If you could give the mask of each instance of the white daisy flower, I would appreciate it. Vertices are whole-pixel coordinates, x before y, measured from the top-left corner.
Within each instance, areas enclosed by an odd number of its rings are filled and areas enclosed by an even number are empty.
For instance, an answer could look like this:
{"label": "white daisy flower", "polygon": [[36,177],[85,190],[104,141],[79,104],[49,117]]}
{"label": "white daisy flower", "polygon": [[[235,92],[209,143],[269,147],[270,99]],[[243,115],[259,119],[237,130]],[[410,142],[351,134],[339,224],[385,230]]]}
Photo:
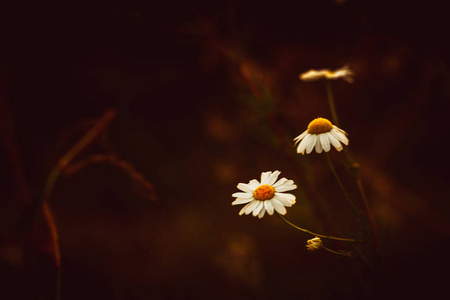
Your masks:
{"label": "white daisy flower", "polygon": [[240,183],[236,187],[243,192],[237,192],[231,195],[237,198],[231,205],[246,204],[239,213],[239,215],[252,213],[255,217],[257,216],[261,219],[267,211],[270,216],[276,211],[282,215],[286,214],[286,207],[290,207],[296,203],[296,197],[292,194],[283,192],[296,189],[297,187],[292,180],[290,180],[283,178],[277,181],[280,171],[268,172],[261,173],[261,182],[255,179],[251,180],[248,184]]}
{"label": "white daisy flower", "polygon": [[346,138],[347,133],[343,130],[334,125],[328,120],[324,118],[317,118],[309,123],[307,130],[298,136],[294,140],[296,145],[298,142],[297,153],[305,154],[305,151],[307,154],[311,153],[312,149],[315,148],[316,152],[321,153],[323,149],[326,152],[330,151],[330,144],[334,146],[337,151],[341,151],[343,148],[342,144],[348,145],[349,141],[347,137]]}
{"label": "white daisy flower", "polygon": [[348,66],[345,66],[341,68],[334,71],[328,70],[330,69],[313,70],[313,69],[299,75],[299,78],[303,81],[310,82],[319,80],[324,79],[335,80],[341,78],[345,80],[350,83],[354,82],[353,81],[353,71],[350,70]]}
{"label": "white daisy flower", "polygon": [[315,251],[321,249],[323,246],[321,239],[318,237],[316,237],[307,241],[307,245],[306,246],[307,250],[311,251]]}

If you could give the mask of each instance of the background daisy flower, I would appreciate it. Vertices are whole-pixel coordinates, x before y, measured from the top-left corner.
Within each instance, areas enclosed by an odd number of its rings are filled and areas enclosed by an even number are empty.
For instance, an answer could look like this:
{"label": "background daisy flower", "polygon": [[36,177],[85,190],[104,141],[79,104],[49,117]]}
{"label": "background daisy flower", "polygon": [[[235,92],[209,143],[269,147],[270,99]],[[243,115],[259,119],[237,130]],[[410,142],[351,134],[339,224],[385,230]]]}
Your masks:
{"label": "background daisy flower", "polygon": [[341,143],[348,145],[349,141],[347,137],[347,133],[343,130],[334,125],[328,120],[324,118],[317,118],[309,123],[307,130],[298,136],[294,140],[296,145],[298,142],[297,153],[303,154],[306,152],[307,154],[311,153],[312,149],[315,148],[316,152],[321,153],[323,149],[326,153],[331,149],[330,144],[334,146],[337,151],[341,151],[343,147]]}
{"label": "background daisy flower", "polygon": [[237,198],[231,205],[246,204],[239,213],[239,215],[245,214],[247,215],[251,213],[256,217],[262,218],[267,210],[269,215],[271,215],[276,211],[282,215],[286,214],[286,207],[290,207],[296,202],[296,198],[294,195],[284,192],[296,189],[297,187],[292,180],[290,180],[283,178],[277,181],[280,171],[268,172],[261,173],[261,182],[255,179],[251,180],[248,184],[240,183],[236,187],[243,192],[237,192],[231,195]]}
{"label": "background daisy flower", "polygon": [[315,81],[323,79],[329,79],[334,80],[342,78],[343,79],[352,84],[353,80],[354,79],[350,76],[353,76],[353,71],[352,71],[347,67],[349,66],[345,66],[341,68],[334,71],[328,70],[330,69],[313,70],[313,69],[299,75],[300,80],[304,81],[309,82]]}

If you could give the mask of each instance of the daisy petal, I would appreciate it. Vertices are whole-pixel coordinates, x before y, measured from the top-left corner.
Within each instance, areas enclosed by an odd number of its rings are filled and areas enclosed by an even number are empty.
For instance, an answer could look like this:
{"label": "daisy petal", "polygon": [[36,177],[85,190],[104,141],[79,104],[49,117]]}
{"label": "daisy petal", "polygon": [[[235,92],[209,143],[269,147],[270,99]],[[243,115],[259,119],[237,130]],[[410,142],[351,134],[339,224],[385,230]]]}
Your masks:
{"label": "daisy petal", "polygon": [[316,143],[315,148],[315,149],[317,153],[321,153],[322,151],[322,147],[319,139]]}
{"label": "daisy petal", "polygon": [[261,175],[261,185],[266,185],[272,172],[268,171],[269,172],[263,172]]}
{"label": "daisy petal", "polygon": [[295,202],[296,196],[292,194],[288,193],[275,193],[275,195],[280,196],[278,197],[286,199],[292,202]]}
{"label": "daisy petal", "polygon": [[275,188],[281,185],[287,181],[287,178],[282,178],[279,180],[274,184],[271,186]]}
{"label": "daisy petal", "polygon": [[278,171],[274,171],[270,176],[268,180],[267,184],[272,186],[274,184],[278,177],[281,172],[277,170]]}
{"label": "daisy petal", "polygon": [[264,216],[265,212],[265,209],[262,209],[258,215],[259,220],[260,219]]}
{"label": "daisy petal", "polygon": [[237,193],[233,193],[232,196],[232,197],[243,198],[251,198],[253,197],[253,193],[235,192]]}
{"label": "daisy petal", "polygon": [[277,195],[273,198],[279,201],[280,203],[286,207],[290,207],[294,204],[295,204],[295,200],[294,203],[292,203],[293,202],[285,198],[283,198],[278,195]]}
{"label": "daisy petal", "polygon": [[293,190],[297,188],[297,185],[294,184],[291,180],[287,182],[280,186],[275,188],[275,191],[278,192],[283,192]]}
{"label": "daisy petal", "polygon": [[255,216],[255,217],[260,213],[261,209],[264,209],[264,202],[262,201],[258,201],[258,204],[253,211],[253,216]]}
{"label": "daisy petal", "polygon": [[249,203],[242,208],[239,213],[239,215],[240,215],[244,214],[246,210],[247,210],[250,205],[252,205],[253,202]]}
{"label": "daisy petal", "polygon": [[286,185],[293,185],[294,183],[294,181],[292,180],[286,180],[288,181],[284,182],[283,186]]}
{"label": "daisy petal", "polygon": [[261,185],[259,181],[255,179],[254,179],[250,181],[248,185],[249,185],[253,190],[257,188]]}
{"label": "daisy petal", "polygon": [[348,135],[347,132],[338,127],[333,125],[333,129],[334,128],[340,132],[345,135]]}
{"label": "daisy petal", "polygon": [[274,210],[274,208],[270,200],[266,200],[265,202],[264,200],[265,210],[267,210],[268,214],[271,215],[273,214]]}
{"label": "daisy petal", "polygon": [[325,134],[320,134],[319,137],[320,135],[320,140],[322,147],[325,152],[328,152],[330,149],[330,142],[327,135]]}
{"label": "daisy petal", "polygon": [[312,136],[311,134],[307,134],[299,144],[297,148],[297,153],[305,154],[304,153],[306,148]]}
{"label": "daisy petal", "polygon": [[336,127],[335,127],[329,132],[341,142],[346,145],[348,145],[348,138],[346,136],[346,132]]}
{"label": "daisy petal", "polygon": [[249,193],[253,193],[254,192],[254,188],[253,190],[248,184],[243,183],[239,183],[237,186],[238,189],[245,192]]}
{"label": "daisy petal", "polygon": [[252,198],[237,198],[233,203],[232,201],[232,205],[244,204],[249,202],[253,200]]}
{"label": "daisy petal", "polygon": [[279,201],[274,198],[271,201],[272,205],[273,205],[275,210],[282,215],[286,214],[286,210],[284,206]]}
{"label": "daisy petal", "polygon": [[305,131],[294,139],[295,143],[293,144],[295,144],[304,138],[308,132],[306,131],[308,130]]}
{"label": "daisy petal", "polygon": [[317,141],[317,135],[311,135],[311,137],[309,141],[307,146],[306,151],[307,154],[311,153],[312,149],[314,148]]}
{"label": "daisy petal", "polygon": [[337,151],[341,151],[343,148],[343,147],[340,142],[339,142],[337,138],[334,137],[331,133],[327,133],[329,139],[332,145],[335,147]]}
{"label": "daisy petal", "polygon": [[253,201],[252,201],[245,211],[246,216],[247,215],[251,213],[256,207],[260,201],[256,200],[255,200]]}

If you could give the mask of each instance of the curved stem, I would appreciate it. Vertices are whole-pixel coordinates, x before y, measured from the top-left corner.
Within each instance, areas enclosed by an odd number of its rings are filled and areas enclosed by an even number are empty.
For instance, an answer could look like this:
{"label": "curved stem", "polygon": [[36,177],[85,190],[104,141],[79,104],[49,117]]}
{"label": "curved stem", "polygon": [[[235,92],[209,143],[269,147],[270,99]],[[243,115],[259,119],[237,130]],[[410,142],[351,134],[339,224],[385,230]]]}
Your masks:
{"label": "curved stem", "polygon": [[348,253],[344,252],[335,251],[326,247],[326,246],[322,244],[323,249],[329,252],[334,254],[348,257],[352,257],[352,255]]}
{"label": "curved stem", "polygon": [[50,231],[50,234],[52,239],[54,255],[54,259],[55,265],[57,269],[56,280],[56,288],[55,299],[58,300],[60,299],[61,283],[61,254],[59,244],[59,239],[58,232],[55,220],[50,208],[48,202],[43,202],[43,208],[44,216]]}
{"label": "curved stem", "polygon": [[[339,185],[356,216],[360,225],[367,235],[371,234],[372,240],[373,246],[372,246],[376,254],[379,255],[379,248],[376,225],[363,187],[361,178],[359,172],[359,165],[354,159],[348,147],[343,151],[344,153],[348,164],[350,168],[353,172],[358,188],[360,194],[363,201],[365,210],[369,223],[368,225],[366,219],[362,219],[359,213],[343,187],[342,183],[336,173],[327,154],[327,159],[330,166],[337,180]],[[331,111],[332,119],[334,124],[339,127],[339,122],[336,108],[333,95],[332,88],[332,84],[331,80],[326,80],[326,84],[328,103]]]}
{"label": "curved stem", "polygon": [[292,223],[286,219],[281,215],[277,212],[275,211],[276,214],[285,222],[289,225],[299,230],[312,235],[315,236],[328,239],[343,241],[352,242],[363,242],[366,240],[357,239],[345,238],[330,236],[319,234],[315,233],[311,231],[297,226]]}
{"label": "curved stem", "polygon": [[326,80],[326,84],[328,101],[331,112],[332,118],[334,124],[339,127],[339,123],[336,109],[333,95],[332,90],[332,84],[331,80]]}
{"label": "curved stem", "polygon": [[103,133],[107,126],[115,116],[115,111],[109,108],[104,114],[84,136],[58,160],[55,166],[51,170],[44,187],[41,196],[36,198],[29,208],[22,217],[18,227],[20,231],[27,231],[31,226],[37,213],[42,209],[43,203],[49,200],[55,185],[63,169],[85,148],[98,136]]}
{"label": "curved stem", "polygon": [[362,225],[361,221],[362,223],[361,217],[355,205],[349,196],[338,175],[331,161],[327,152],[325,152],[325,155],[329,166],[340,188],[343,193],[346,200],[351,207],[354,213],[357,218],[359,223]]}
{"label": "curved stem", "polygon": [[115,110],[109,109],[104,114],[100,120],[96,122],[92,128],[67,152],[62,156],[51,170],[43,189],[41,197],[38,197],[19,222],[19,230],[29,230],[35,218],[38,211],[42,209],[44,214],[45,219],[49,227],[54,249],[54,257],[57,270],[56,279],[56,288],[55,299],[59,300],[61,292],[61,257],[59,245],[57,225],[49,206],[49,201],[54,189],[63,169],[84,149],[98,136],[104,131],[109,123],[115,116]]}

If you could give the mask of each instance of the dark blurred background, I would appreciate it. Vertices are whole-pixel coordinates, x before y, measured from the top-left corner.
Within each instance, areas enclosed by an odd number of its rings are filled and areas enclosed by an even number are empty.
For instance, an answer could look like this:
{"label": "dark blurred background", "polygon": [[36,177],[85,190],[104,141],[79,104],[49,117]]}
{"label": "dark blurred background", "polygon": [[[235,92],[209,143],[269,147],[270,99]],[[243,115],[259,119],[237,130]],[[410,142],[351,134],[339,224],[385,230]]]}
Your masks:
{"label": "dark blurred background", "polygon": [[[25,238],[14,231],[20,215],[31,200],[40,195],[49,172],[57,160],[110,108],[117,112],[107,131],[73,160],[83,166],[60,177],[49,203],[58,227],[62,264],[61,299],[300,299],[371,299],[439,295],[446,283],[444,273],[448,268],[449,209],[447,144],[450,95],[449,51],[446,9],[432,1],[417,4],[386,1],[331,1],[284,2],[243,4],[238,1],[189,1],[99,6],[10,6],[2,8],[0,59],[1,126],[0,273],[2,280],[0,299],[54,299],[55,271],[47,241],[48,231],[41,215]],[[359,261],[344,259],[324,251],[311,253],[304,248],[310,236],[293,229],[276,217],[238,216],[240,208],[231,206],[237,183],[260,177],[261,171],[278,170],[298,184],[296,205],[288,209],[287,218],[297,224],[317,232],[349,236],[357,226],[322,155],[312,154],[305,157],[296,154],[292,141],[316,116],[330,118],[324,82],[307,83],[299,81],[298,74],[313,68],[337,69],[347,64],[355,73],[355,82],[335,81],[333,86],[341,127],[349,133],[350,148],[360,165],[364,184],[375,217],[384,266],[376,272]],[[355,185],[344,166],[342,153],[331,151],[331,156],[352,197],[362,206]],[[89,158],[113,154],[117,159],[113,162]],[[336,249],[349,248],[345,243],[329,243]]]}

